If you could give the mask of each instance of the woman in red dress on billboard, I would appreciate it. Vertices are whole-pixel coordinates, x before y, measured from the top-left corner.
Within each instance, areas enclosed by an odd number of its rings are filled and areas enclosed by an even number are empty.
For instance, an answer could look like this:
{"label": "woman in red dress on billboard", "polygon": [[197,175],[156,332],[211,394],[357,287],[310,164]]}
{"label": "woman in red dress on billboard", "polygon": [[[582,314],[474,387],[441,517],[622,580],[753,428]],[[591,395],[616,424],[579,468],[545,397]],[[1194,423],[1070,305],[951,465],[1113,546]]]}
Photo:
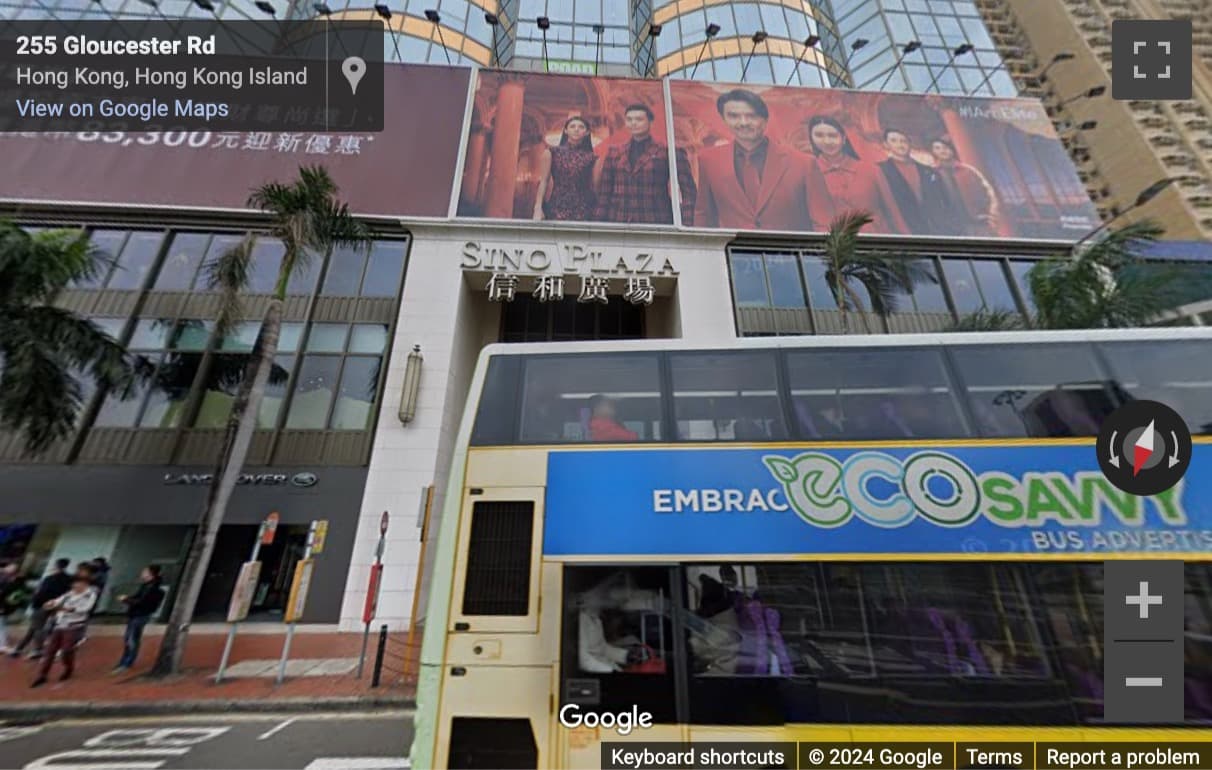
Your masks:
{"label": "woman in red dress on billboard", "polygon": [[873,222],[868,228],[868,232],[906,234],[908,229],[900,214],[891,191],[884,177],[872,163],[862,160],[853,147],[842,125],[832,117],[816,115],[808,123],[809,140],[817,164],[825,180],[826,186],[838,212],[865,211],[871,215]]}
{"label": "woman in red dress on billboard", "polygon": [[[547,219],[569,221],[586,221],[591,220],[595,202],[593,194],[593,171],[597,158],[594,152],[587,120],[575,115],[565,122],[559,146],[546,148],[540,161],[539,182],[533,214],[535,220]],[[546,196],[550,188],[550,197]]]}

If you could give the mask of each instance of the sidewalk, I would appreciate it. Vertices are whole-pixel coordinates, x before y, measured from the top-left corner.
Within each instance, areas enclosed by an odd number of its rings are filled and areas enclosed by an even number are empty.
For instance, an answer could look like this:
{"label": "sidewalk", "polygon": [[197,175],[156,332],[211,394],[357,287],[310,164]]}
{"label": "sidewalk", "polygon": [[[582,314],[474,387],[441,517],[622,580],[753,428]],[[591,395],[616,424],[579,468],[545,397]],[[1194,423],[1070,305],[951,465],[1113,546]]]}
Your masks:
{"label": "sidewalk", "polygon": [[191,630],[181,676],[156,681],[143,676],[153,663],[161,641],[162,626],[148,628],[136,666],[120,675],[109,675],[122,653],[121,630],[102,625],[90,630],[86,643],[77,651],[75,675],[66,682],[58,682],[62,662],[55,663],[46,686],[30,689],[39,661],[0,656],[0,719],[111,714],[125,715],[238,710],[281,711],[411,706],[413,691],[400,680],[404,634],[392,634],[390,645],[396,653],[385,666],[380,688],[370,688],[377,638],[371,637],[362,679],[355,677],[362,638],[360,633],[295,632],[285,681],[277,686],[276,676],[286,628],[279,624],[273,634],[264,627],[238,634],[223,682],[215,683],[214,678],[226,639],[225,627],[216,625]]}

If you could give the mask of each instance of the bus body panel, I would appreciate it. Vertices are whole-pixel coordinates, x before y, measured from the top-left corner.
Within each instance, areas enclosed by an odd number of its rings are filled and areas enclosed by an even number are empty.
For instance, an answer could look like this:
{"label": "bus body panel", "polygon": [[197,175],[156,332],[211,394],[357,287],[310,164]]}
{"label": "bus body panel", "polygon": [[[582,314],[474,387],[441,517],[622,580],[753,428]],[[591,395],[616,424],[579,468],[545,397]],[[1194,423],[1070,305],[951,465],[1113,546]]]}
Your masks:
{"label": "bus body panel", "polygon": [[[695,350],[703,348],[679,340],[645,342],[493,345],[482,351],[457,440],[449,490],[445,499],[422,658],[412,767],[447,767],[452,718],[519,716],[529,720],[538,749],[540,767],[598,767],[601,741],[714,740],[920,741],[935,738],[948,741],[1212,741],[1212,727],[1102,727],[1092,723],[1056,726],[917,724],[785,724],[762,726],[663,724],[625,736],[603,729],[567,729],[559,724],[564,636],[565,569],[578,565],[610,564],[657,565],[671,569],[712,562],[888,562],[892,563],[1065,561],[1090,562],[1123,558],[1180,558],[1192,563],[1212,561],[1212,552],[1161,553],[1156,551],[1101,553],[831,553],[743,554],[727,551],[728,543],[721,544],[723,553],[605,553],[558,556],[542,554],[550,451],[701,451],[748,448],[772,450],[896,446],[929,448],[962,445],[1093,445],[1093,438],[1045,439],[1038,438],[839,441],[801,441],[708,443],[578,444],[470,447],[470,438],[489,363],[497,356]],[[529,612],[524,616],[475,616],[461,612],[471,514],[476,500],[524,500],[534,505]],[[710,346],[712,350],[929,347],[1054,342],[1113,343],[1123,339],[1152,343],[1173,340],[1206,343],[1212,360],[1212,331],[1192,329],[952,334],[739,341]],[[1188,478],[1208,470],[1192,467]],[[468,623],[468,629],[455,630],[455,623]],[[1195,437],[1197,445],[1212,439]]]}

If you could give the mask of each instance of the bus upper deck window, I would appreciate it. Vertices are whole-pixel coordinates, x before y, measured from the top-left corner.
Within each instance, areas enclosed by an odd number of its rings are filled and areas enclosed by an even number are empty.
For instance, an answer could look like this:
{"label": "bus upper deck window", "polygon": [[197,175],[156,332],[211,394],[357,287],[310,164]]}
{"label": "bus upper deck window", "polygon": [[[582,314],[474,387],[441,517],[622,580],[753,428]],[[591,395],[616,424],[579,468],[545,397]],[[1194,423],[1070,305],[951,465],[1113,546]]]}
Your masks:
{"label": "bus upper deck window", "polygon": [[1037,437],[1067,437],[1096,435],[1103,419],[1114,409],[1114,390],[1095,358],[1093,348],[1085,343],[981,346],[955,346],[950,349],[958,373],[964,384],[968,403],[981,436],[994,437],[1032,436]]}
{"label": "bus upper deck window", "polygon": [[944,371],[941,357],[937,351],[914,349],[871,349],[847,351],[817,350],[796,351],[788,355],[788,373],[793,412],[800,435],[809,440],[832,439],[858,440],[954,437],[969,435],[961,419],[954,391]]}
{"label": "bus upper deck window", "polygon": [[1115,380],[1127,393],[1130,399],[1143,399],[1161,402],[1177,411],[1184,419],[1193,434],[1212,434],[1212,349],[1206,341],[1192,340],[1188,341],[1172,341],[1165,345],[1159,345],[1149,342],[1117,342],[1100,344],[1099,348],[1108,362]]}
{"label": "bus upper deck window", "polygon": [[730,352],[676,354],[671,357],[674,409],[677,421],[679,438],[686,440],[779,440],[786,438],[787,432],[778,391],[775,356],[770,351]]}
{"label": "bus upper deck window", "polygon": [[538,356],[527,359],[523,379],[521,405],[521,441],[527,443],[624,442],[659,440],[661,419],[658,360],[655,354],[625,354],[562,356]]}

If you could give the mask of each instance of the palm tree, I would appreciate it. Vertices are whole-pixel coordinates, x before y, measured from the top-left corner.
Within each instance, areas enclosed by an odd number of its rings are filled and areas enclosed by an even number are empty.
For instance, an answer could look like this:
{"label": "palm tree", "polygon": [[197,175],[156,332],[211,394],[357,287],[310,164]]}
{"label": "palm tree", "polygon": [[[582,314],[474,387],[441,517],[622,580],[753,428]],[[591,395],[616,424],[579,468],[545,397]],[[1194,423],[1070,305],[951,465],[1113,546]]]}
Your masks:
{"label": "palm tree", "polygon": [[[859,248],[859,234],[862,228],[873,221],[870,213],[863,211],[852,211],[840,214],[831,222],[824,244],[822,257],[826,265],[825,280],[833,295],[838,308],[844,333],[850,333],[848,311],[867,312],[857,287],[864,288],[870,299],[870,311],[883,314],[895,311],[902,294],[910,292],[915,284],[924,280],[936,280],[932,273],[916,262]],[[871,332],[866,315],[862,315],[864,327]]]}
{"label": "palm tree", "polygon": [[[369,236],[366,226],[351,216],[346,205],[337,199],[338,188],[324,167],[301,167],[298,179],[288,184],[269,182],[252,192],[247,204],[268,214],[271,222],[262,236],[279,239],[285,248],[275,287],[233,402],[222,447],[204,509],[182,571],[182,583],[151,675],[163,676],[179,672],[191,620],[227,506],[248,455],[259,408],[274,367],[287,288],[290,279],[316,255],[330,255],[335,247],[366,248]],[[222,291],[223,302],[217,326],[220,338],[243,316],[241,296],[247,289],[255,236],[251,234],[236,247],[206,266],[210,289]]]}
{"label": "palm tree", "polygon": [[991,331],[1020,329],[1026,327],[1045,329],[1119,328],[1145,325],[1176,303],[1182,273],[1141,259],[1134,252],[1142,245],[1155,241],[1165,230],[1154,222],[1145,220],[1109,232],[1105,238],[1084,248],[1078,246],[1068,259],[1039,261],[1028,271],[1027,279],[1036,309],[1035,316],[1025,319],[1013,312],[983,310],[960,319],[950,328],[954,331]]}
{"label": "palm tree", "polygon": [[91,322],[52,304],[61,291],[74,283],[83,284],[99,275],[110,262],[91,245],[88,234],[81,230],[54,230],[30,233],[11,223],[0,221],[0,426],[23,434],[26,454],[40,454],[72,433],[87,395],[82,376],[98,388],[126,392],[142,373],[135,359],[117,342]]}

